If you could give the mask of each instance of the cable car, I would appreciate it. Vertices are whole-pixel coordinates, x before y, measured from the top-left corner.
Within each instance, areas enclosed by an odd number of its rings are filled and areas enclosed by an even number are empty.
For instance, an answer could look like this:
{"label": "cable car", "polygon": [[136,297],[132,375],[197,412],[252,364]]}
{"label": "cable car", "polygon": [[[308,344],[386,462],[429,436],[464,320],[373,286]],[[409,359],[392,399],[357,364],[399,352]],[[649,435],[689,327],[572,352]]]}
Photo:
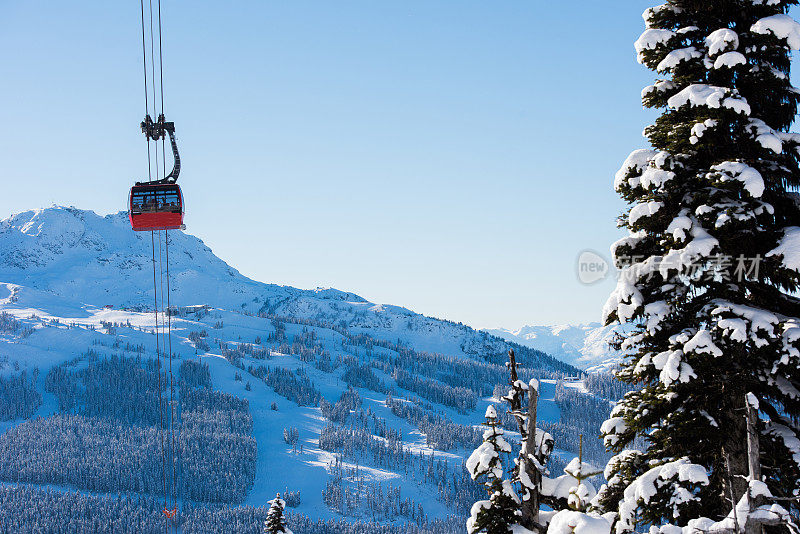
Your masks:
{"label": "cable car", "polygon": [[134,231],[147,231],[177,229],[186,229],[183,220],[184,214],[182,194],[180,188],[176,183],[154,184],[146,183],[138,183],[131,188],[129,198],[129,218]]}
{"label": "cable car", "polygon": [[172,171],[163,179],[147,182],[138,182],[131,188],[129,196],[129,218],[134,231],[149,231],[179,229],[186,229],[183,221],[184,215],[184,202],[180,187],[176,184],[180,171],[180,159],[174,133],[174,123],[165,121],[163,113],[159,115],[158,120],[153,122],[149,114],[141,124],[142,131],[149,140],[157,141],[169,135],[174,162]]}

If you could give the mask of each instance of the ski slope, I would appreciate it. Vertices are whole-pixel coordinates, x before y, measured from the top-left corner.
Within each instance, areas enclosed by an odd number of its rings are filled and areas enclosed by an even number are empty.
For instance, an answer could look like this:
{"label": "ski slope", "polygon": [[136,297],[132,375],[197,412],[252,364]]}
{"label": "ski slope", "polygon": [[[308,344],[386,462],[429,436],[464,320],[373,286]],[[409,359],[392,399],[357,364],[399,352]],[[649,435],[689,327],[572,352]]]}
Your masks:
{"label": "ski slope", "polygon": [[[341,327],[350,335],[367,334],[374,340],[401,341],[411,348],[479,362],[503,357],[512,344],[460,324],[426,317],[399,307],[373,304],[354,294],[333,289],[303,290],[250,280],[215,256],[198,238],[181,232],[170,233],[171,302],[180,307],[203,306],[204,314],[187,313],[172,318],[172,349],[177,362],[192,358],[209,366],[214,389],[248,400],[257,448],[256,477],[244,503],[261,507],[278,492],[301,491],[302,501],[293,511],[314,518],[342,518],[342,514],[325,504],[322,494],[338,454],[319,448],[319,436],[327,422],[318,406],[299,406],[250,373],[247,366],[264,365],[303,372],[328,402],[335,403],[347,386],[342,379],[345,366],[326,373],[311,363],[263,342],[276,331],[271,318],[283,317],[288,340],[313,331],[322,348],[335,360],[354,359],[369,366],[371,353],[346,347]],[[72,208],[56,207],[19,214],[0,222],[0,312],[17,319],[27,333],[0,331],[0,377],[38,369],[36,388],[43,400],[33,417],[47,417],[59,411],[55,397],[44,389],[45,376],[53,367],[94,350],[105,356],[126,355],[126,346],[144,346],[143,358],[155,358],[155,320],[152,310],[152,254],[149,234],[131,232],[124,214],[104,216]],[[425,434],[408,421],[395,415],[385,404],[386,395],[366,388],[356,388],[364,409],[368,409],[401,435],[404,449],[445,462],[456,471],[472,449],[437,450],[428,446]],[[457,515],[459,511],[437,499],[437,488],[410,477],[408,473],[341,457],[344,467],[356,469],[365,482],[400,487],[404,496],[424,505],[426,514],[433,519]],[[401,388],[391,376],[376,368],[375,374],[395,391],[394,398],[423,401],[452,422],[467,426],[479,426],[488,404],[498,401],[491,396],[480,396],[474,408],[466,412],[419,398],[417,393]],[[271,353],[266,361],[245,356],[237,367],[219,349],[243,343],[267,347]],[[559,409],[553,400],[555,380],[543,380],[538,418],[545,421],[559,421]],[[544,355],[538,362],[543,372],[575,371]],[[198,350],[188,335],[205,330],[213,341],[208,350]],[[302,447],[295,451],[283,439],[284,428],[297,427]],[[0,436],[23,421],[0,422]]]}

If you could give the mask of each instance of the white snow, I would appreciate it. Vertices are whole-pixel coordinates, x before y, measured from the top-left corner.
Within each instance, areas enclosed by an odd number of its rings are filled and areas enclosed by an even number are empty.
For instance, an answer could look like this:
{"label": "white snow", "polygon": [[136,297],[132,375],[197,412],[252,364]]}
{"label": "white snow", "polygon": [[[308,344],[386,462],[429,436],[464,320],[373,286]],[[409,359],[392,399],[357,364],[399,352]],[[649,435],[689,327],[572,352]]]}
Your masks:
{"label": "white snow", "polygon": [[686,47],[688,48],[677,49],[669,52],[656,67],[656,71],[660,73],[672,70],[682,62],[701,58],[705,55],[694,47]]}
{"label": "white snow", "polygon": [[627,175],[632,172],[640,175],[648,166],[649,163],[658,152],[650,149],[639,149],[631,152],[615,175],[614,187],[617,191],[626,181],[630,182],[630,187],[635,187],[640,182],[633,183],[633,179],[628,180]]}
{"label": "white snow", "polygon": [[686,383],[696,376],[691,366],[683,361],[684,350],[673,350],[659,353],[651,359],[656,369],[660,371],[659,380],[667,386],[669,386],[676,382]]}
{"label": "white snow", "polygon": [[489,509],[492,503],[488,500],[480,500],[475,502],[471,508],[470,512],[470,516],[466,522],[466,528],[468,533],[473,533],[475,529],[474,524],[476,520],[477,515],[484,509]]}
{"label": "white snow", "polygon": [[752,117],[749,122],[749,129],[752,133],[756,141],[763,147],[779,154],[783,151],[783,146],[782,133],[774,130],[763,121]]}
{"label": "white snow", "polygon": [[[499,452],[507,453],[511,452],[511,446],[503,437],[504,432],[503,428],[499,426],[493,427],[486,427],[483,434],[484,441],[475,449],[466,461],[466,467],[472,478],[474,480],[483,475],[489,475],[497,479],[501,479],[503,472],[502,464],[499,460]],[[497,416],[494,406],[490,404],[486,410],[486,420],[495,420]],[[494,439],[494,443],[491,442],[490,439]]]}
{"label": "white snow", "polygon": [[728,317],[718,321],[718,326],[732,339],[743,342],[749,339],[758,347],[764,347],[773,336],[775,330],[780,321],[776,315],[766,310],[732,303],[724,301],[714,301],[716,308],[711,312],[711,316],[717,316],[733,314],[733,318]]}
{"label": "white snow", "polygon": [[643,98],[653,92],[665,92],[673,90],[677,86],[670,80],[658,80],[651,85],[647,86],[643,89],[641,93],[641,97]]}
{"label": "white snow", "polygon": [[646,50],[650,50],[654,49],[658,46],[664,44],[676,35],[676,33],[670,30],[660,29],[654,29],[650,28],[645,30],[640,36],[634,44],[637,54],[638,60],[641,64],[644,60],[642,53]]}
{"label": "white snow", "polygon": [[692,225],[692,221],[690,217],[688,217],[685,210],[682,210],[680,215],[674,218],[668,226],[666,231],[671,234],[675,240],[681,241],[686,239],[687,231],[691,229]]}
{"label": "white snow", "polygon": [[511,534],[535,534],[530,530],[518,524],[515,524],[511,526]]}
{"label": "white snow", "polygon": [[647,320],[645,327],[649,333],[654,333],[661,329],[660,322],[665,318],[674,310],[665,300],[660,300],[658,301],[650,302],[644,306],[643,312]]}
{"label": "white snow", "polygon": [[693,352],[699,354],[710,354],[716,357],[722,356],[723,354],[722,350],[714,344],[710,332],[705,329],[700,329],[692,338],[683,345],[684,352],[688,353]]}
{"label": "white snow", "polygon": [[791,132],[775,132],[775,135],[778,136],[781,141],[786,144],[790,147],[794,149],[795,153],[796,154],[800,155],[800,134]]}
{"label": "white snow", "polygon": [[672,11],[676,13],[682,11],[682,9],[669,3],[662,4],[646,8],[643,12],[642,17],[645,23],[646,27],[651,27],[650,22],[651,18],[655,15],[663,11],[668,10]]}
{"label": "white snow", "polygon": [[736,318],[730,319],[731,318],[719,320],[717,324],[723,331],[729,339],[743,343],[747,341],[748,337],[747,332],[747,323],[742,319]]}
{"label": "white snow", "polygon": [[483,474],[488,473],[492,473],[495,478],[501,478],[502,474],[502,467],[492,467],[492,463],[499,457],[491,443],[483,442],[473,452],[467,460],[466,467],[474,479]]}
{"label": "white snow", "polygon": [[671,180],[676,176],[674,172],[650,166],[641,174],[640,183],[643,188],[648,189],[654,188],[657,189],[667,182]]}
{"label": "white snow", "polygon": [[737,33],[728,28],[722,28],[713,32],[706,37],[705,42],[708,49],[709,56],[713,56],[726,51],[732,51],[737,49],[739,45],[739,38]]}
{"label": "white snow", "polygon": [[800,50],[800,24],[790,16],[785,14],[779,14],[759,19],[751,28],[752,32],[760,34],[772,34],[781,39],[785,39],[790,49],[795,51]]}
{"label": "white snow", "polygon": [[675,507],[696,498],[685,488],[685,484],[700,485],[707,485],[709,481],[707,472],[703,466],[691,463],[687,458],[666,463],[652,468],[636,479],[625,489],[623,498],[619,506],[619,519],[616,526],[616,534],[622,534],[627,531],[633,531],[636,512],[639,506],[646,506],[664,484],[671,484],[673,496],[671,505]]}
{"label": "white snow", "polygon": [[622,417],[609,417],[601,426],[600,432],[605,436],[604,439],[605,445],[608,447],[615,445],[619,440],[618,434],[624,433],[627,429],[627,425]]}
{"label": "white snow", "polygon": [[738,51],[730,51],[732,52],[727,52],[720,55],[714,60],[713,67],[714,69],[727,68],[732,68],[738,65],[742,65],[747,63],[746,57]]}
{"label": "white snow", "polygon": [[629,321],[644,303],[644,299],[640,291],[636,286],[635,281],[640,273],[645,271],[652,272],[651,265],[653,263],[647,260],[644,262],[629,266],[624,269],[618,279],[617,284],[605,304],[603,310],[603,320],[607,322],[612,313],[616,313],[616,317],[620,323],[625,323]]}
{"label": "white snow", "polygon": [[581,491],[583,492],[585,497],[584,501],[587,502],[594,498],[597,493],[595,488],[587,481],[581,482],[569,473],[565,473],[555,478],[542,477],[541,493],[544,495],[554,497],[561,499],[569,499],[580,486],[584,486]]}
{"label": "white snow", "polygon": [[664,206],[663,202],[655,201],[649,201],[649,202],[637,204],[630,209],[629,216],[629,224],[633,226],[643,217],[649,217],[657,213]]}
{"label": "white snow", "polygon": [[698,222],[694,221],[689,233],[692,238],[682,249],[671,249],[660,261],[654,261],[644,264],[641,275],[657,270],[661,273],[662,277],[667,278],[671,270],[676,270],[681,273],[685,273],[690,272],[691,267],[699,260],[710,257],[713,251],[718,245],[718,240],[706,232]]}
{"label": "white snow", "polygon": [[800,227],[792,226],[783,229],[783,235],[777,247],[766,254],[767,257],[776,256],[781,256],[784,267],[793,271],[800,272]]}
{"label": "white snow", "polygon": [[[620,249],[624,247],[634,247],[643,240],[647,238],[647,234],[645,230],[631,231],[629,229],[628,235],[617,240],[610,247],[611,255],[616,259],[619,255]],[[623,265],[629,262],[627,259],[623,262]],[[619,267],[622,265],[616,265]]]}
{"label": "white snow", "polygon": [[576,456],[564,468],[564,472],[577,480],[580,477],[589,477],[594,476],[603,472],[604,471],[587,462],[580,462]]}
{"label": "white snow", "polygon": [[736,180],[742,182],[746,191],[754,198],[758,198],[762,196],[765,186],[763,178],[757,170],[747,164],[740,162],[726,161],[711,167],[711,171],[717,171],[711,175],[719,174],[719,179],[724,182],[731,180]]}
{"label": "white snow", "polygon": [[538,393],[539,389],[539,380],[538,380],[534,378],[530,380],[529,384],[529,388],[534,391]]}
{"label": "white snow", "polygon": [[781,523],[789,526],[788,532],[798,532],[797,528],[793,523],[793,519],[787,510],[778,504],[766,504],[753,508],[753,500],[757,497],[769,498],[773,496],[764,481],[750,480],[748,490],[730,511],[727,516],[719,521],[704,517],[689,520],[686,526],[682,528],[674,525],[668,524],[652,527],[650,531],[653,534],[697,534],[698,532],[723,534],[749,531],[753,524],[760,524],[775,525]]}
{"label": "white snow", "polygon": [[694,124],[691,130],[690,140],[691,144],[697,144],[707,130],[714,127],[718,125],[718,121],[713,119],[706,119],[705,121]]}
{"label": "white snow", "polygon": [[555,514],[551,520],[547,532],[550,534],[609,534],[611,529],[611,523],[604,517],[571,510],[562,510]]}
{"label": "white snow", "polygon": [[684,105],[697,106],[705,106],[711,108],[727,108],[741,114],[749,115],[751,111],[747,102],[743,97],[733,94],[731,90],[727,88],[708,85],[706,84],[692,84],[668,99],[667,103],[670,108],[677,109]]}

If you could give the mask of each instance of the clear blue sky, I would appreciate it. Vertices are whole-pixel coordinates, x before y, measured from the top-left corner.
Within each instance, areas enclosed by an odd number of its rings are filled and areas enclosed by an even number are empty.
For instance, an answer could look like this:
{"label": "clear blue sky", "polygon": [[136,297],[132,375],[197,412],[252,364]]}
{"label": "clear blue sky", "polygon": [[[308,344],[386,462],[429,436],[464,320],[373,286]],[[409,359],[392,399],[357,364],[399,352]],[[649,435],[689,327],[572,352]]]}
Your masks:
{"label": "clear blue sky", "polygon": [[[573,265],[579,251],[589,248],[605,253],[619,234],[614,220],[624,206],[612,189],[613,174],[630,151],[646,145],[640,131],[655,115],[640,108],[639,93],[652,74],[636,63],[632,44],[642,30],[641,11],[655,2],[638,0],[553,2],[514,0],[500,2],[424,0],[358,1],[250,1],[220,2],[163,0],[165,84],[167,118],[175,121],[184,164],[180,182],[186,198],[188,231],[202,238],[219,256],[254,279],[306,288],[329,286],[358,293],[373,301],[402,305],[423,313],[485,327],[596,321],[612,283],[586,287],[577,282]],[[127,188],[146,173],[145,141],[137,126],[144,113],[138,1],[29,2],[0,1],[0,138],[3,193],[0,197],[0,216],[57,203],[107,213],[125,209]]]}

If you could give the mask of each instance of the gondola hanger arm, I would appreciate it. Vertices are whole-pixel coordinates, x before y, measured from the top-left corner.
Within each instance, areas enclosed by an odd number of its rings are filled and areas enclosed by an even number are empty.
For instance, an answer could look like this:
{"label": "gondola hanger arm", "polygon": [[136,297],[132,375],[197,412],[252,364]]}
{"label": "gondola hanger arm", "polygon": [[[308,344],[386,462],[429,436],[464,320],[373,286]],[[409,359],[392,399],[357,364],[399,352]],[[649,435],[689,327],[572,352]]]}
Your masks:
{"label": "gondola hanger arm", "polygon": [[158,115],[158,120],[154,122],[148,113],[145,118],[141,123],[141,128],[148,140],[159,141],[169,136],[174,161],[173,168],[169,174],[164,178],[150,183],[159,184],[177,183],[181,168],[180,157],[176,143],[174,122],[167,122],[163,113]]}

